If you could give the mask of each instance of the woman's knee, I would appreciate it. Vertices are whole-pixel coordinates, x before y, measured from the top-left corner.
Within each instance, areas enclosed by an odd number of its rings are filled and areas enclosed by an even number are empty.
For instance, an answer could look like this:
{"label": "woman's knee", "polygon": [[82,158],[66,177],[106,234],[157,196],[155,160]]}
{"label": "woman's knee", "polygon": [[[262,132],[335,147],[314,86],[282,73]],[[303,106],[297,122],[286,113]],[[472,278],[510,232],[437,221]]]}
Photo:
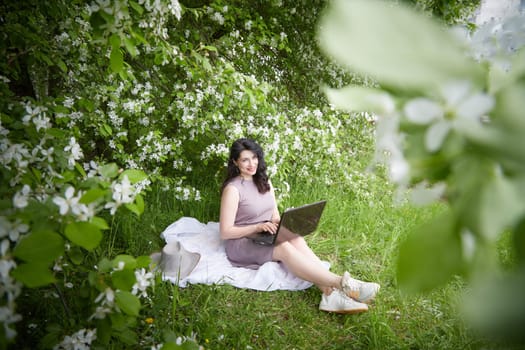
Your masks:
{"label": "woman's knee", "polygon": [[297,247],[302,247],[307,246],[306,240],[305,240],[303,236],[301,236],[297,235],[296,237],[292,238],[289,242],[293,245]]}
{"label": "woman's knee", "polygon": [[278,260],[282,260],[291,255],[292,255],[296,248],[290,241],[284,241],[274,246],[273,255],[274,259]]}

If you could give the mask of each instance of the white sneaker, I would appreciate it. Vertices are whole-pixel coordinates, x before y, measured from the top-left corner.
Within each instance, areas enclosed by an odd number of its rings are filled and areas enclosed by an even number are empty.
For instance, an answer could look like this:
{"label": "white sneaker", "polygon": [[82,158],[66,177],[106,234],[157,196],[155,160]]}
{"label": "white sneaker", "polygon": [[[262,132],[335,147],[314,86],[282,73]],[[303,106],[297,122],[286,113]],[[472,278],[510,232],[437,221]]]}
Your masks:
{"label": "white sneaker", "polygon": [[323,293],[321,301],[319,307],[320,310],[330,312],[345,314],[353,314],[367,311],[368,309],[367,304],[361,303],[354,300],[338,289],[334,289],[330,295],[326,295]]}
{"label": "white sneaker", "polygon": [[364,303],[371,303],[374,299],[380,288],[379,284],[371,282],[365,282],[352,278],[346,270],[343,275],[341,284],[344,292],[349,297],[354,299],[359,302]]}

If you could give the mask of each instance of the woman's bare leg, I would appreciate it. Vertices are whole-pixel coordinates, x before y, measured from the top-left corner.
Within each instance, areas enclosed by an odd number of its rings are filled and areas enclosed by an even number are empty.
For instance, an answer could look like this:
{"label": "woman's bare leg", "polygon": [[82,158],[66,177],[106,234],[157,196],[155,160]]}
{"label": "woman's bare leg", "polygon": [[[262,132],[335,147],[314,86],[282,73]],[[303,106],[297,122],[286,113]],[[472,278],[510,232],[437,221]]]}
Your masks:
{"label": "woman's bare leg", "polygon": [[298,249],[295,245],[288,241],[284,241],[275,246],[273,254],[273,260],[280,261],[293,273],[300,278],[313,283],[319,287],[324,294],[330,294],[333,288],[340,288],[342,277],[333,273],[325,268],[318,257],[313,258],[310,253]]}
{"label": "woman's bare leg", "polygon": [[289,241],[293,245],[300,251],[305,255],[316,261],[321,262],[320,258],[313,252],[306,242],[302,236],[293,233],[286,229],[280,231],[277,242]]}
{"label": "woman's bare leg", "polygon": [[[320,259],[311,249],[306,242],[302,236],[293,233],[286,229],[283,229],[279,234],[277,241],[280,242],[288,241],[307,257],[313,260],[311,261],[316,261],[322,263]],[[317,286],[323,293],[327,295],[331,294],[334,287],[317,285]]]}

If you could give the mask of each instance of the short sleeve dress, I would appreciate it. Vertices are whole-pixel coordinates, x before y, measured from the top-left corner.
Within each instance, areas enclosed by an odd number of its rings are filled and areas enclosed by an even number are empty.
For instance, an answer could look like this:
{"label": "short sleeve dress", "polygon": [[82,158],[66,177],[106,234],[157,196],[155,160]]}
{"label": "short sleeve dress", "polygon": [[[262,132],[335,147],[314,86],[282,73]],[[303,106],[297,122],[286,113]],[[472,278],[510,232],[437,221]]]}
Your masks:
{"label": "short sleeve dress", "polygon": [[[238,226],[250,225],[262,222],[267,220],[271,220],[275,204],[275,199],[269,191],[261,195],[253,181],[238,177],[233,179],[227,186],[233,186],[238,190],[239,196],[239,201],[234,224]],[[227,256],[232,265],[240,267],[245,267],[253,269],[257,269],[265,263],[272,260],[273,250],[273,246],[266,246],[255,243],[252,239],[244,237],[242,238],[225,240],[225,248]]]}

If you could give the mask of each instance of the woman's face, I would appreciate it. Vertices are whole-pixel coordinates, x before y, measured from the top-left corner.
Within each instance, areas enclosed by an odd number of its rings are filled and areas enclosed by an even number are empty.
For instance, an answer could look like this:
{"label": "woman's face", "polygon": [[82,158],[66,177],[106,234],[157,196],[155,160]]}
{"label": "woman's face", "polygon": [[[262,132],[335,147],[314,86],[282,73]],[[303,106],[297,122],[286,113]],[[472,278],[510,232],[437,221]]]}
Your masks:
{"label": "woman's face", "polygon": [[253,152],[249,150],[243,150],[240,154],[238,159],[233,163],[238,167],[241,176],[251,178],[257,172],[258,164],[258,159],[257,155]]}

